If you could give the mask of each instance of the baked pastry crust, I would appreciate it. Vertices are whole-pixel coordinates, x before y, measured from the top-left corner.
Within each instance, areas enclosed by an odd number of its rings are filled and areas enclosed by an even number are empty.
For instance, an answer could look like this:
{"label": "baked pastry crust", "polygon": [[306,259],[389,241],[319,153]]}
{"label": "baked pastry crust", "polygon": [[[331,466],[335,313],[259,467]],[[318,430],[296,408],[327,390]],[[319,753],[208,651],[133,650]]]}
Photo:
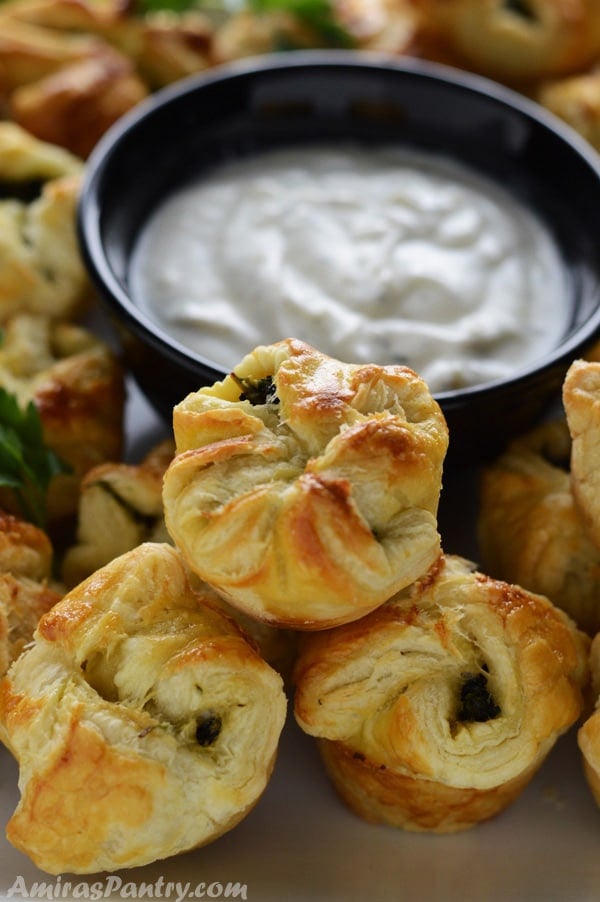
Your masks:
{"label": "baked pastry crust", "polygon": [[[56,318],[70,318],[81,312],[89,299],[90,285],[79,253],[76,231],[76,211],[83,168],[82,161],[61,148],[36,139],[16,123],[0,122],[0,278],[0,322],[4,322],[9,316],[25,312],[47,315]],[[32,185],[39,188],[39,193],[31,200],[21,198],[23,191]]]}
{"label": "baked pastry crust", "polygon": [[[362,50],[400,54],[413,52],[417,47],[421,25],[420,11],[412,0],[334,0],[331,4],[331,18],[347,45]],[[246,8],[228,17],[224,23],[215,29],[212,53],[215,62],[225,62],[253,55],[277,51],[284,45],[296,49],[321,47],[335,41],[336,36],[320,34],[306,21],[295,15],[291,7],[258,13]]]}
{"label": "baked pastry crust", "polygon": [[423,380],[405,366],[344,365],[300,341],[289,339],[253,350],[224,381],[191,394],[174,408],[173,422],[177,454],[164,476],[163,497],[167,530],[192,571],[223,594],[232,604],[256,619],[295,629],[318,629],[358,618],[424,573],[441,553],[436,517],[448,436],[445,419]]}
{"label": "baked pastry crust", "polygon": [[112,562],[70,593],[41,620],[33,646],[18,659],[0,685],[0,736],[19,762],[21,799],[7,826],[7,838],[46,872],[89,873],[138,866],[208,843],[238,823],[261,796],[271,772],[287,706],[280,676],[265,663],[236,625],[191,588],[179,555],[170,545],[147,543]]}
{"label": "baked pastry crust", "polygon": [[[590,506],[593,502],[594,402],[589,392],[575,391],[575,379],[587,381],[586,368],[599,366],[576,362],[565,379],[565,404],[570,410],[571,428],[578,431],[574,449],[566,419],[545,423],[513,442],[500,458],[483,469],[480,486],[480,503],[477,527],[480,555],[485,570],[497,578],[516,583],[532,591],[545,595],[565,611],[592,637],[600,628],[600,607],[597,588],[600,577],[600,549],[594,539]],[[589,478],[582,474],[585,454],[593,463],[586,465]]]}
{"label": "baked pastry crust", "polygon": [[418,0],[426,26],[457,56],[458,64],[504,82],[521,83],[581,71],[589,67],[600,55],[600,0]]}
{"label": "baked pastry crust", "polygon": [[[71,467],[71,472],[55,476],[49,487],[47,508],[49,519],[54,521],[73,515],[77,509],[80,481],[87,471],[101,462],[120,459],[123,445],[123,418],[125,398],[124,375],[120,362],[110,349],[86,329],[69,323],[54,322],[45,316],[23,315],[13,317],[5,324],[0,352],[0,382],[5,389],[16,396],[22,407],[32,401],[38,410],[42,424],[45,444]],[[10,503],[3,493],[2,502],[5,506]]]}
{"label": "baked pastry crust", "polygon": [[536,93],[536,100],[567,123],[578,132],[595,148],[600,151],[600,68],[566,78],[544,83]]}
{"label": "baked pastry crust", "polygon": [[600,807],[600,632],[592,640],[590,651],[591,693],[595,704],[593,712],[587,717],[578,731],[578,744],[582,757],[584,773],[595,801]]}
{"label": "baked pastry crust", "polygon": [[115,558],[146,541],[155,542],[169,541],[164,523],[162,499],[162,482],[164,473],[174,454],[174,443],[170,438],[156,446],[136,465],[120,462],[107,462],[94,467],[86,473],[81,482],[77,518],[76,543],[66,550],[62,562],[62,578],[67,586],[72,587]]}
{"label": "baked pastry crust", "polygon": [[41,139],[61,146],[86,159],[100,138],[113,123],[148,96],[148,87],[137,73],[131,60],[107,45],[86,57],[73,62],[31,83],[20,86],[11,93],[8,105],[10,116],[24,128]]}
{"label": "baked pastry crust", "polygon": [[[62,559],[61,576],[67,587],[72,588],[115,558],[145,542],[170,542],[164,521],[162,498],[162,484],[164,473],[174,455],[174,443],[169,438],[156,446],[136,465],[119,462],[101,464],[91,469],[81,481],[76,528],[76,542],[65,551]],[[198,585],[198,591],[211,597],[212,602],[237,622],[256,644],[263,658],[280,673],[288,678],[295,652],[295,637],[291,631],[277,629],[247,616],[231,606],[220,596],[210,592],[207,586],[190,574],[192,587]]]}
{"label": "baked pastry crust", "polygon": [[16,659],[31,640],[39,620],[64,594],[63,588],[52,581],[53,550],[48,536],[35,526],[0,510],[0,676],[4,675],[12,662]]}
{"label": "baked pastry crust", "polygon": [[588,640],[563,613],[544,598],[473,571],[472,565],[456,556],[445,556],[430,574],[357,623],[305,636],[295,669],[295,717],[303,730],[318,739],[332,782],[346,803],[363,818],[416,831],[451,832],[467,828],[501,811],[520,792],[546,757],[555,740],[575,722],[583,707],[582,690],[587,680]]}
{"label": "baked pastry crust", "polygon": [[597,468],[600,457],[600,362],[577,360],[572,363],[567,372],[563,385],[563,403],[572,443],[570,463],[571,467],[571,488],[575,501],[584,521],[586,532],[600,550],[600,473]]}

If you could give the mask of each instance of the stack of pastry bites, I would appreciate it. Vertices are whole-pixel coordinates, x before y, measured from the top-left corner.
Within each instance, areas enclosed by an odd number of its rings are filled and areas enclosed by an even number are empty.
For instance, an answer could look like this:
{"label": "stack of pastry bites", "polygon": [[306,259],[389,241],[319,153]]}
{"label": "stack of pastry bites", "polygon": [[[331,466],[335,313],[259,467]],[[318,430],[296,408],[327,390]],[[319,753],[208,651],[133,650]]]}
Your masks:
{"label": "stack of pastry bites", "polygon": [[[80,509],[96,510],[106,500],[122,509],[146,513],[155,537],[120,553],[110,535],[95,547],[85,527],[66,558],[80,582],[41,619],[31,647],[19,656],[0,685],[0,736],[19,761],[21,800],[7,827],[8,838],[43,870],[87,873],[138,865],[207,843],[235,825],[254,805],[270,778],[287,703],[282,677],[266,659],[267,637],[299,637],[292,674],[296,717],[302,729],[318,738],[324,761],[339,793],[360,816],[412,829],[447,831],[466,828],[499,811],[519,793],[557,739],[581,714],[589,642],[566,615],[544,598],[476,573],[466,561],[443,553],[436,519],[449,433],[443,415],[422,379],[405,366],[346,365],[290,338],[252,351],[224,381],[186,397],[173,411],[175,448],[165,447],[142,468],[99,467],[83,483]],[[161,534],[157,494],[164,468],[162,503],[168,534]]]}
{"label": "stack of pastry bites", "polygon": [[167,527],[189,568],[247,615],[272,625],[302,631],[293,677],[296,719],[306,732],[318,738],[324,761],[339,794],[364,818],[418,830],[449,831],[465,828],[498,812],[521,791],[557,739],[579,716],[587,673],[588,639],[567,616],[545,598],[477,573],[467,561],[443,554],[436,519],[448,435],[444,418],[422,379],[404,366],[344,365],[295,340],[256,349],[222,382],[186,397],[174,410],[176,454],[165,475],[163,495]]}

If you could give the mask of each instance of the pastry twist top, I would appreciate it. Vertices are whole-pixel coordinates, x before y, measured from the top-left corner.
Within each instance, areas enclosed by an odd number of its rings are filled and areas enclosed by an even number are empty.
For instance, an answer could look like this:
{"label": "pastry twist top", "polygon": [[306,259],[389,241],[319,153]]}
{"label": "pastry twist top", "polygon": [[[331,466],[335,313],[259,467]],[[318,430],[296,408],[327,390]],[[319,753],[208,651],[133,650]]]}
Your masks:
{"label": "pastry twist top", "polygon": [[587,678],[587,638],[577,630],[567,616],[543,598],[472,571],[470,563],[449,555],[428,576],[361,621],[307,637],[296,665],[295,717],[308,734],[342,744],[374,767],[451,786],[483,790],[506,783],[538,766],[558,736],[574,722],[582,710],[582,688]]}
{"label": "pastry twist top", "polygon": [[190,568],[240,608],[258,619],[301,629],[318,628],[352,620],[371,610],[424,573],[441,552],[436,517],[448,436],[445,419],[423,380],[404,366],[349,365],[339,362],[298,341],[290,339],[254,350],[224,381],[190,395],[175,408],[173,420],[177,453],[164,478],[163,497],[167,528]]}

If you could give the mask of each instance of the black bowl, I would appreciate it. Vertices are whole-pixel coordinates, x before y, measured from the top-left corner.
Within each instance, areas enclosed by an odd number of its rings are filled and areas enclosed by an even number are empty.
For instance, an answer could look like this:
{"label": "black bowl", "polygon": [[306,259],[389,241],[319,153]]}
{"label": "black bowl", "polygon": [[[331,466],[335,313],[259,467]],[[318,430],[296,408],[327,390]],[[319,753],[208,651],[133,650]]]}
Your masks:
{"label": "black bowl", "polygon": [[600,331],[600,158],[582,139],[532,102],[488,80],[442,66],[409,59],[398,60],[342,51],[310,51],[273,55],[214,70],[160,91],[113,127],[90,156],[80,204],[79,227],[82,252],[92,278],[116,320],[127,365],[151,403],[170,423],[173,406],[189,392],[223,378],[227,370],[216,360],[207,360],[174,341],[131,301],[128,282],[130,254],[144,221],[165,196],[208,166],[265,150],[310,143],[358,142],[368,144],[389,144],[447,155],[496,180],[536,211],[553,235],[562,254],[568,278],[569,325],[560,344],[533,365],[517,370],[511,378],[437,395],[450,428],[450,460],[470,462],[495,454],[509,438],[528,428],[557,397],[569,362],[586,351]]}

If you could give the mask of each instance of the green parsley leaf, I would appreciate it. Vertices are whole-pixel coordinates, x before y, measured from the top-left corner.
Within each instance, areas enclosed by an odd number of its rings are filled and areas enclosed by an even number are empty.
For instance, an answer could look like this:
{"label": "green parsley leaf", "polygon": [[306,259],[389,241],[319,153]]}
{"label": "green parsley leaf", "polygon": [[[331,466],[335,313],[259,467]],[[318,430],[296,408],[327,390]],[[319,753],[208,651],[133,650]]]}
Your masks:
{"label": "green parsley leaf", "polygon": [[47,518],[47,494],[49,485],[53,477],[61,473],[70,472],[71,468],[44,444],[42,423],[38,411],[32,401],[24,409],[20,407],[16,397],[0,387],[0,486],[10,490],[23,517],[29,521],[43,528]]}
{"label": "green parsley leaf", "polygon": [[[336,19],[332,0],[136,0],[136,9],[138,13],[143,14],[165,10],[181,13],[191,10],[199,10],[218,17],[229,16],[247,10],[258,15],[279,12],[287,13],[311,29],[315,34],[315,38],[325,46],[349,48],[355,45],[352,37]],[[283,37],[276,38],[278,50],[297,49],[294,43]]]}
{"label": "green parsley leaf", "polygon": [[247,0],[247,7],[255,13],[286,12],[313,29],[317,36],[321,38],[328,46],[339,47],[350,47],[354,44],[351,36],[336,19],[334,10],[331,0]]}

